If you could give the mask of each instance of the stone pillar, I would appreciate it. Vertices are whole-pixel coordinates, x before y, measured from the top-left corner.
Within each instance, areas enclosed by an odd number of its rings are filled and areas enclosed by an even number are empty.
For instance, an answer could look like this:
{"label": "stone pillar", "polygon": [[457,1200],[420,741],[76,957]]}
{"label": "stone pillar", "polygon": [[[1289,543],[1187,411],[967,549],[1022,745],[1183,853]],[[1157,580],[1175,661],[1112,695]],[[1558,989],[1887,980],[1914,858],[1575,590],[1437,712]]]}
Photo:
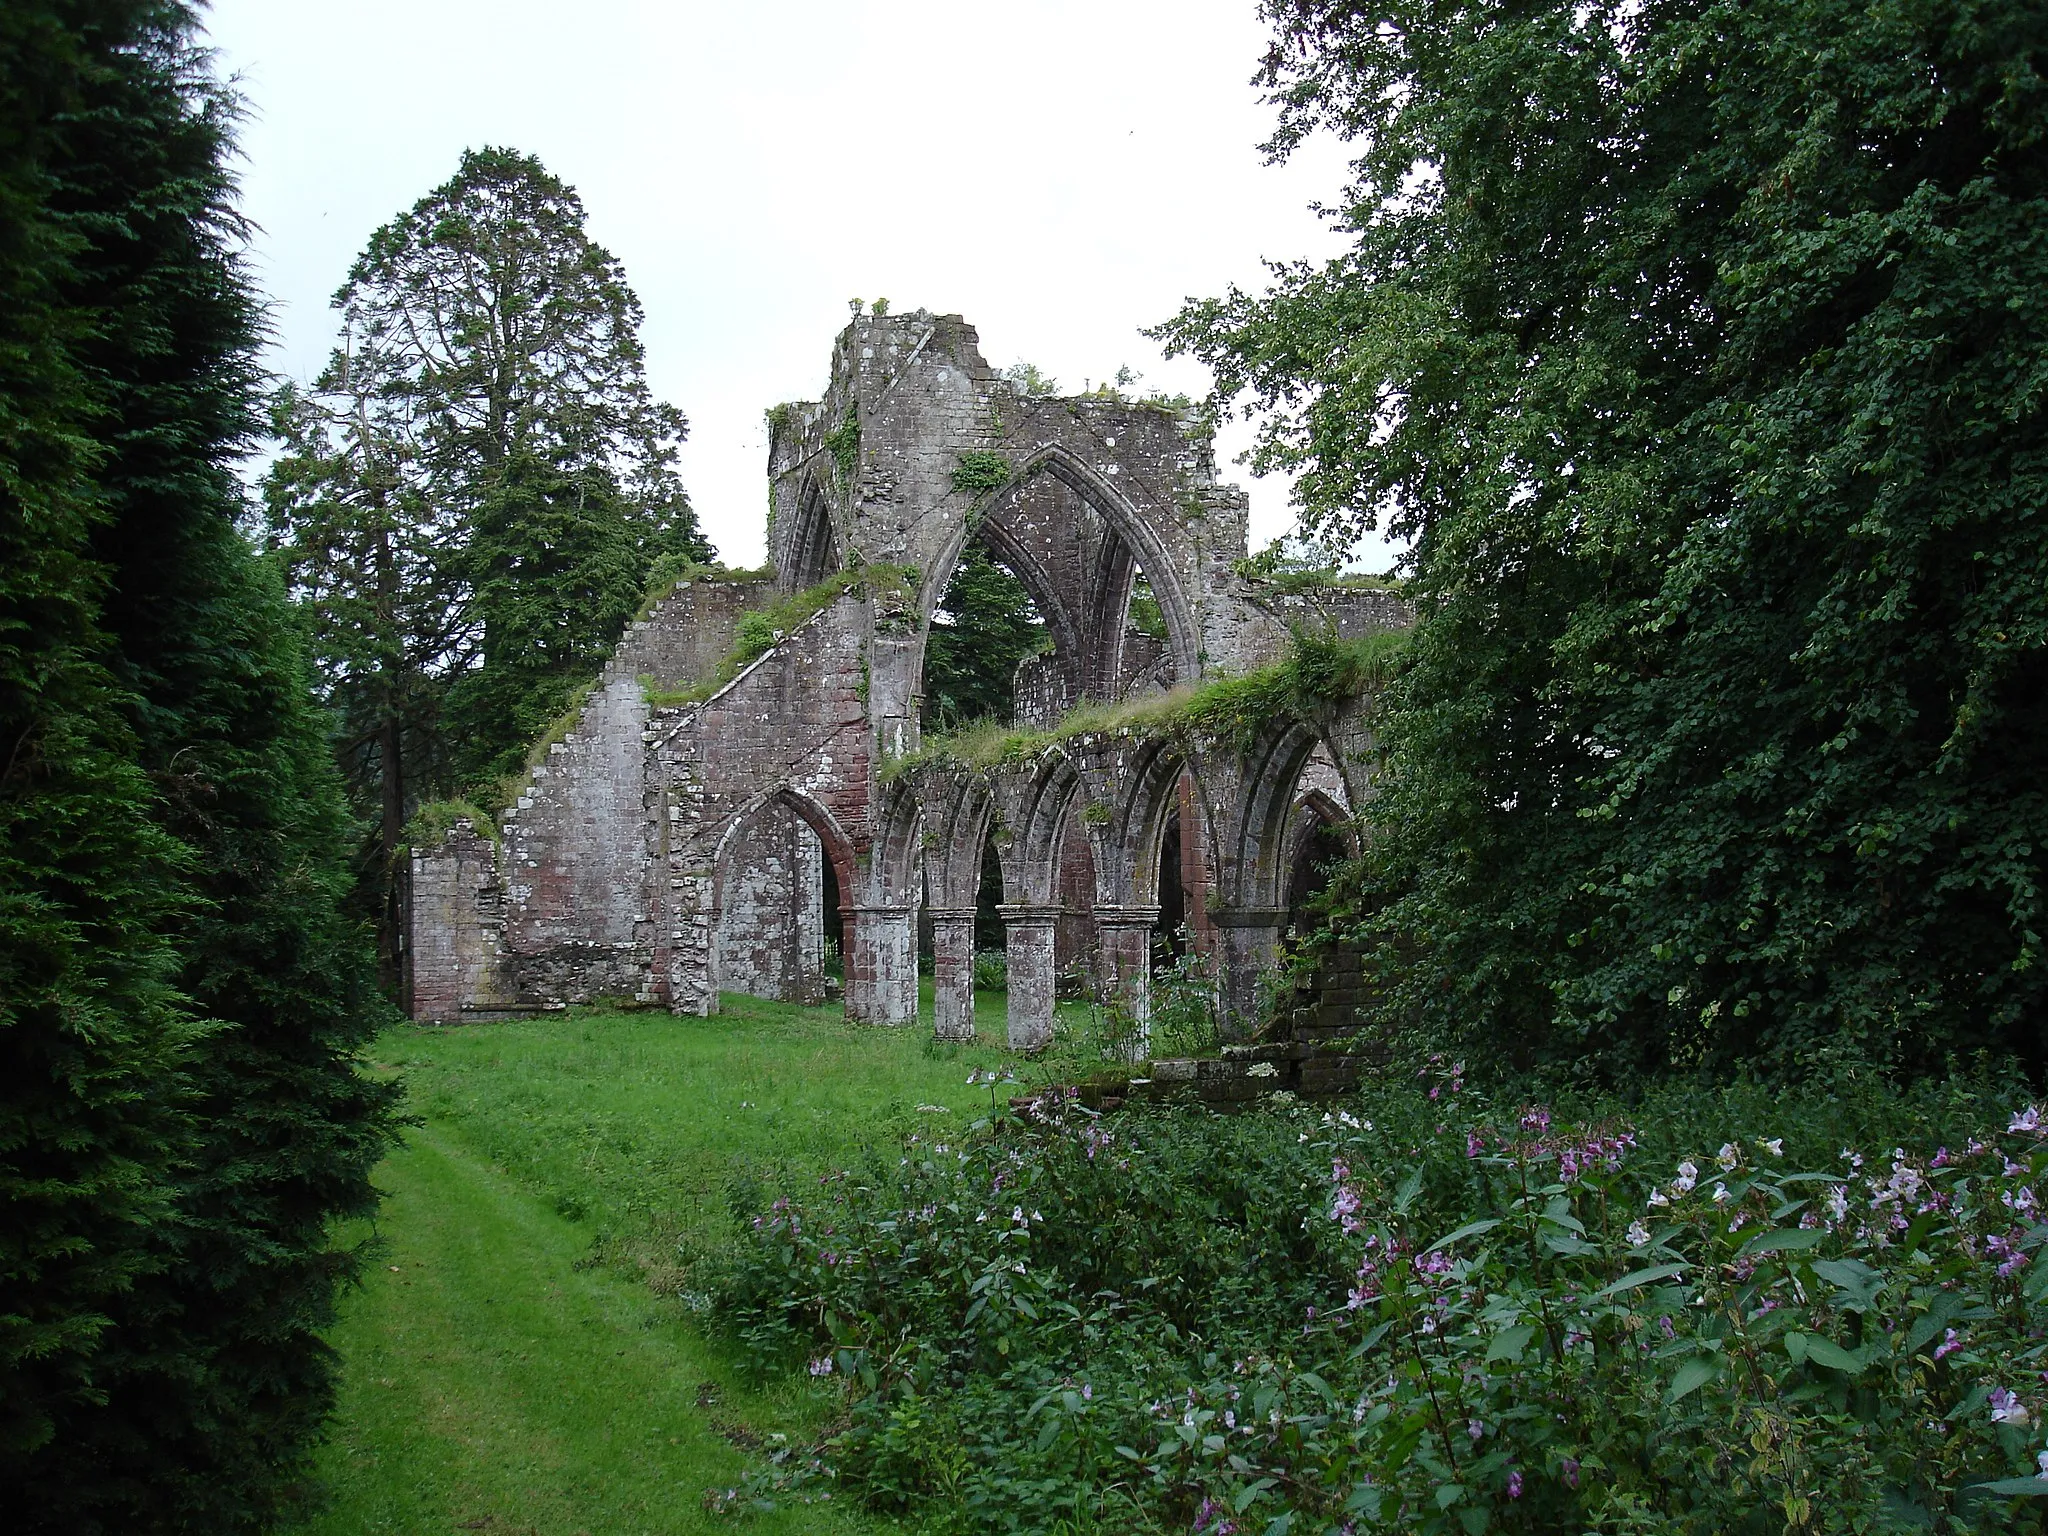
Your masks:
{"label": "stone pillar", "polygon": [[1273,966],[1279,939],[1288,915],[1285,908],[1240,908],[1213,912],[1212,921],[1217,934],[1220,966],[1218,1033],[1225,1042],[1247,1039],[1260,1023],[1264,979]]}
{"label": "stone pillar", "polygon": [[1162,910],[1157,906],[1106,906],[1098,904],[1093,911],[1100,939],[1096,981],[1103,1000],[1116,999],[1134,1026],[1130,1059],[1143,1061],[1149,1053],[1149,979],[1151,936]]}
{"label": "stone pillar", "polygon": [[918,976],[915,907],[862,905],[851,908],[852,945],[846,956],[845,1008],[848,1016],[859,1021],[890,1025],[915,1024],[918,1014]]}
{"label": "stone pillar", "polygon": [[972,1042],[976,1037],[974,1005],[975,908],[926,908],[932,925],[934,969],[935,1038],[943,1041]]}
{"label": "stone pillar", "polygon": [[1210,875],[1202,802],[1192,775],[1183,773],[1176,789],[1180,835],[1180,875],[1184,896],[1184,917],[1194,949],[1204,955],[1214,954],[1217,947],[1216,930],[1209,905]]}
{"label": "stone pillar", "polygon": [[412,854],[410,874],[410,987],[413,1018],[425,1021],[458,1022],[466,1005],[477,1009],[502,999],[501,892],[497,850],[486,833],[465,820],[457,823],[437,849]]}
{"label": "stone pillar", "polygon": [[998,909],[1006,924],[1007,972],[1007,1044],[1010,1049],[1029,1052],[1044,1049],[1053,1039],[1056,986],[1056,932],[1060,908],[1052,905],[1003,904]]}

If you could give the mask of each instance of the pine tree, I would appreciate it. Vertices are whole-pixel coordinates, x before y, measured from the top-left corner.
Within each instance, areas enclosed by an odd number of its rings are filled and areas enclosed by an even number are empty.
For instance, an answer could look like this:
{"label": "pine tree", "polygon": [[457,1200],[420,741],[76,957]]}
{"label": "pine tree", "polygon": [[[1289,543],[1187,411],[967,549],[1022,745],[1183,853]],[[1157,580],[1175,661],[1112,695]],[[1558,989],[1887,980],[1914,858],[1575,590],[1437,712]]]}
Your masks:
{"label": "pine tree", "polygon": [[522,449],[491,473],[463,561],[479,619],[484,665],[465,674],[450,688],[446,715],[456,773],[467,784],[488,784],[520,771],[527,749],[569,702],[574,690],[598,674],[616,638],[635,614],[648,580],[648,568],[632,536],[630,511],[608,473],[593,467],[574,475]]}
{"label": "pine tree", "polygon": [[655,563],[711,557],[673,464],[687,425],[679,411],[654,399],[645,381],[641,307],[615,259],[588,239],[581,201],[533,157],[490,148],[465,153],[454,177],[373,235],[336,298],[342,342],[310,391],[282,391],[275,415],[286,448],[266,483],[268,542],[283,558],[294,592],[310,609],[318,663],[341,728],[341,759],[354,798],[376,830],[359,863],[377,890],[388,975],[397,913],[393,863],[408,809],[420,800],[463,791],[491,795],[494,781],[517,767],[527,741],[595,671],[633,613]]}
{"label": "pine tree", "polygon": [[1022,582],[977,543],[969,543],[935,611],[927,641],[924,668],[925,715],[932,727],[946,729],[983,719],[1010,723],[1015,703],[1015,673],[1020,662],[1048,648],[1048,629]]}
{"label": "pine tree", "polygon": [[232,105],[208,76],[189,7],[166,0],[51,4],[8,10],[6,44],[37,49],[58,90],[10,102],[25,151],[8,168],[10,201],[49,240],[19,248],[7,271],[26,297],[8,389],[9,453],[6,697],[15,755],[3,787],[10,826],[5,888],[7,986],[4,1175],[8,1199],[7,1435],[0,1459],[11,1529],[33,1531],[255,1530],[269,1523],[301,1470],[332,1393],[332,1363],[319,1337],[353,1257],[332,1245],[332,1223],[373,1206],[369,1173],[387,1140],[392,1091],[365,1079],[354,1056],[376,1022],[363,939],[342,917],[344,816],[289,605],[235,527],[241,496],[232,466],[253,425],[255,312],[238,270],[225,158]]}
{"label": "pine tree", "polygon": [[86,238],[52,203],[54,172],[72,148],[64,126],[94,94],[104,73],[103,38],[130,26],[138,5],[50,6],[0,10],[0,415],[0,1213],[0,1487],[16,1489],[35,1455],[47,1453],[59,1418],[91,1400],[96,1356],[126,1291],[154,1261],[150,1235],[172,1216],[174,1161],[189,1141],[182,1073],[199,1032],[174,991],[177,956],[165,935],[188,905],[182,882],[188,852],[153,821],[153,786],[136,762],[131,695],[110,674],[100,613],[111,573],[93,558],[92,536],[109,514],[94,475],[106,456],[94,435],[105,423],[78,351],[94,319],[73,300]]}

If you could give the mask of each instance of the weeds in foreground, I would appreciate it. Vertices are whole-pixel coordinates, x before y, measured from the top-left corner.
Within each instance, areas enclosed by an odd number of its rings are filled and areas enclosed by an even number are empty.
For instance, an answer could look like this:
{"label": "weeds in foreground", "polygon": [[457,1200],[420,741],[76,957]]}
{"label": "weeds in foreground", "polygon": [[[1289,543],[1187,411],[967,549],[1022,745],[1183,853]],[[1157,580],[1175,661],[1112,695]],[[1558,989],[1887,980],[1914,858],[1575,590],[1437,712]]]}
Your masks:
{"label": "weeds in foreground", "polygon": [[[1295,1108],[1223,1119],[1185,1110],[1092,1117],[1062,1093],[1022,1100],[988,1135],[909,1140],[902,1153],[768,1204],[716,1288],[716,1313],[765,1368],[784,1361],[843,1387],[848,1425],[816,1449],[815,1464],[872,1504],[975,1530],[1045,1529],[1061,1521],[1202,1532],[1793,1531],[2039,1529],[2048,1501],[2044,1190],[2048,1164],[2043,1117],[1976,1086],[1899,1097],[1869,1084],[1800,1099],[1747,1090],[1552,1107],[1486,1099],[1440,1062],[1420,1086],[1375,1090],[1337,1114]],[[757,1503],[803,1494],[804,1479],[771,1473],[745,1491]],[[1840,1133],[1858,1125],[1883,1139],[1842,1147]]]}

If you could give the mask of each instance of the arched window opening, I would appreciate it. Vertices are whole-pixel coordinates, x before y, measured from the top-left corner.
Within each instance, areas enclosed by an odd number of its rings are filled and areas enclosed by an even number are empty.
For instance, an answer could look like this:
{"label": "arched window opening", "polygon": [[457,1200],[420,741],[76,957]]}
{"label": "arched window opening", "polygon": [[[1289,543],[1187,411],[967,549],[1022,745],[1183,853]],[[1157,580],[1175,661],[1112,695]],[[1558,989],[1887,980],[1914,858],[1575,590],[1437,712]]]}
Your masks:
{"label": "arched window opening", "polygon": [[828,997],[827,964],[836,934],[837,889],[832,864],[816,831],[793,807],[780,798],[769,800],[731,830],[719,854],[714,963],[717,989],[778,1001],[821,1003]]}
{"label": "arched window opening", "polygon": [[1176,789],[1174,808],[1168,812],[1160,845],[1156,892],[1160,915],[1154,927],[1154,958],[1156,964],[1171,965],[1190,948],[1207,955],[1213,948],[1215,931],[1209,910],[1210,874],[1193,780],[1183,772]]}
{"label": "arched window opening", "polygon": [[1329,885],[1337,867],[1350,853],[1340,830],[1313,806],[1304,806],[1299,812],[1305,823],[1297,837],[1287,892],[1288,924],[1290,933],[1300,937],[1315,925],[1308,908]]}
{"label": "arched window opening", "polygon": [[1131,577],[1116,667],[1116,697],[1121,700],[1162,693],[1170,689],[1178,678],[1164,613],[1145,570],[1134,562],[1131,566]]}
{"label": "arched window opening", "polygon": [[949,731],[984,720],[1008,726],[1019,718],[1019,668],[1054,648],[1047,620],[1023,581],[979,540],[969,544],[933,614],[925,651],[923,721],[927,731]]}

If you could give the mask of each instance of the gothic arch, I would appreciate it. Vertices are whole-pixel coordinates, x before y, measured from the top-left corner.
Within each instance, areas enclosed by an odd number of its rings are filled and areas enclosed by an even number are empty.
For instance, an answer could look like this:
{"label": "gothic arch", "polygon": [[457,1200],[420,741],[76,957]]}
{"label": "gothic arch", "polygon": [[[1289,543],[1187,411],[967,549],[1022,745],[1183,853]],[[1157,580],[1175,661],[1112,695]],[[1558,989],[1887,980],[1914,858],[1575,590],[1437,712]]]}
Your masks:
{"label": "gothic arch", "polygon": [[916,906],[921,878],[921,805],[914,784],[901,780],[882,788],[880,811],[870,855],[870,894],[875,904],[891,906]]}
{"label": "gothic arch", "polygon": [[806,475],[797,494],[795,521],[787,538],[778,540],[777,560],[779,581],[785,591],[801,591],[819,583],[838,569],[842,562],[837,533],[828,499],[815,478]]}
{"label": "gothic arch", "polygon": [[1052,751],[1027,768],[996,770],[997,785],[994,797],[1008,835],[998,840],[1006,903],[1051,907],[1058,899],[1058,861],[1067,815],[1081,790],[1083,781],[1073,762],[1062,752]]}
{"label": "gothic arch", "polygon": [[[926,611],[936,605],[972,537],[1002,538],[1003,514],[1037,474],[1052,476],[1090,506],[1130,551],[1131,560],[1145,572],[1166,623],[1169,645],[1178,674],[1185,679],[1199,676],[1200,639],[1198,620],[1182,586],[1180,569],[1149,520],[1120,491],[1061,444],[1053,443],[1035,447],[977,516],[966,517],[942,547],[927,588]],[[1059,606],[1056,588],[1013,539],[1003,555],[1008,562],[1014,550],[1036,575],[1012,563],[1052,623],[1052,607]],[[1066,639],[1078,660],[1078,615],[1066,615]],[[1129,581],[1126,575],[1124,599],[1127,603]]]}
{"label": "gothic arch", "polygon": [[1296,792],[1305,765],[1322,740],[1319,734],[1304,722],[1288,721],[1264,737],[1244,756],[1239,808],[1225,848],[1228,857],[1218,862],[1226,868],[1232,905],[1244,908],[1276,908],[1285,903],[1288,872],[1288,827],[1296,805]]}
{"label": "gothic arch", "polygon": [[978,776],[958,771],[932,773],[920,783],[920,795],[929,842],[925,866],[928,906],[962,911],[976,906],[979,894],[983,854],[992,819],[993,803],[988,789]]}

